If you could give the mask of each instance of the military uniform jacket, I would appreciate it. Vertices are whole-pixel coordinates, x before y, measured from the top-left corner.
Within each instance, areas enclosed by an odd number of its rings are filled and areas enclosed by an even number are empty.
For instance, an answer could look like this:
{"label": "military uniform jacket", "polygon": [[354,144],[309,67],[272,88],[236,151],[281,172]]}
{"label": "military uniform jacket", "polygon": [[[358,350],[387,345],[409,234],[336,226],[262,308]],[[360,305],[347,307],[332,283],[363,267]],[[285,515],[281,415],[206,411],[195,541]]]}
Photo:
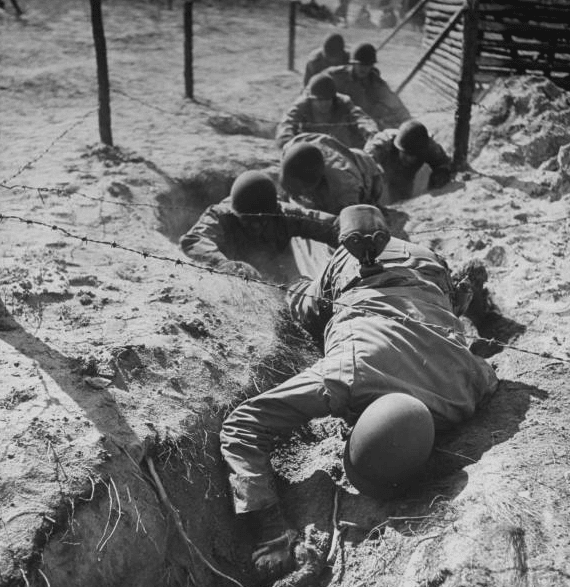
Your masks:
{"label": "military uniform jacket", "polygon": [[311,132],[326,133],[349,147],[362,148],[368,138],[378,132],[378,126],[362,109],[358,107],[346,96],[337,94],[333,102],[333,110],[328,122],[318,122],[313,111],[311,101],[306,94],[302,94],[295,101],[292,106],[285,114],[277,127],[276,134],[277,147],[282,148],[292,138],[300,133]]}
{"label": "military uniform jacket", "polygon": [[[334,64],[329,61],[321,47],[311,52],[308,59],[305,70],[303,85],[306,87],[311,77],[332,66],[338,65],[338,63]],[[349,60],[349,55],[347,51],[344,51],[344,54],[342,64],[348,64]]]}
{"label": "military uniform jacket", "polygon": [[355,413],[380,391],[385,393],[402,392],[418,398],[430,409],[438,426],[443,427],[457,423],[471,416],[481,399],[496,389],[497,381],[494,371],[483,359],[472,354],[468,349],[461,321],[453,314],[450,300],[451,282],[446,265],[429,249],[393,237],[377,260],[380,264],[378,272],[361,278],[358,261],[340,246],[318,278],[299,282],[289,290],[288,298],[293,316],[315,335],[324,334],[325,358],[335,359],[338,365],[334,372],[334,381],[324,383],[335,387],[335,393],[348,393]]}
{"label": "military uniform jacket", "polygon": [[434,171],[441,171],[450,177],[452,164],[451,160],[444,150],[437,142],[430,138],[427,154],[424,161],[418,161],[416,164],[405,166],[401,162],[398,149],[394,146],[394,140],[398,132],[398,129],[387,129],[376,134],[368,140],[364,148],[365,152],[369,154],[382,169],[386,184],[386,191],[383,203],[387,204],[412,197],[413,193],[414,177],[425,162]]}
{"label": "military uniform jacket", "polygon": [[335,216],[314,210],[303,209],[293,204],[280,203],[280,214],[266,216],[264,220],[265,226],[261,233],[254,233],[243,226],[231,209],[229,197],[221,202],[207,208],[193,227],[179,239],[183,252],[189,257],[215,266],[230,260],[244,261],[259,269],[261,265],[264,270],[266,263],[285,252],[292,237],[297,236],[325,243],[333,247],[337,247],[338,230]]}
{"label": "military uniform jacket", "polygon": [[283,157],[287,154],[288,149],[300,142],[306,142],[316,145],[322,152],[325,164],[325,183],[311,193],[307,193],[293,198],[300,204],[306,207],[324,211],[336,215],[346,206],[357,204],[368,204],[378,206],[382,196],[383,182],[381,171],[372,158],[362,150],[347,147],[328,135],[313,133],[305,133],[296,136],[284,146]]}
{"label": "military uniform jacket", "polygon": [[338,92],[348,95],[354,103],[358,106],[376,122],[380,129],[399,127],[402,122],[411,118],[410,113],[398,96],[392,91],[388,85],[381,77],[377,69],[373,69],[365,79],[361,80],[355,77],[352,65],[330,67],[326,71],[334,81]]}

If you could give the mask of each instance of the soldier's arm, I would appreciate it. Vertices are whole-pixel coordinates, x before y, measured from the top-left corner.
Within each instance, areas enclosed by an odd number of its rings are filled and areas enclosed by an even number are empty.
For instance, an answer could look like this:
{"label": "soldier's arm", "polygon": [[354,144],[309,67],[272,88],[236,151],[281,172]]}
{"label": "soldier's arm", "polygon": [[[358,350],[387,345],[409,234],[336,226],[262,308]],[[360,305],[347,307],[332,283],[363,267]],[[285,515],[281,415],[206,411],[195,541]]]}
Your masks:
{"label": "soldier's arm", "polygon": [[276,142],[279,149],[282,149],[285,144],[292,138],[299,133],[300,122],[303,120],[303,114],[299,104],[294,104],[285,114],[276,129]]}
{"label": "soldier's arm", "polygon": [[309,60],[306,65],[303,84],[305,88],[308,84],[308,83],[312,76],[316,74],[316,71],[314,67],[314,63],[313,60]]}
{"label": "soldier's arm", "polygon": [[385,179],[382,171],[376,165],[376,170],[372,176],[372,183],[370,193],[371,200],[371,204],[380,207],[384,203],[383,198],[385,194],[386,190],[385,185]]}
{"label": "soldier's arm", "polygon": [[387,83],[383,80],[379,80],[379,99],[383,106],[384,113],[382,121],[386,128],[398,128],[402,123],[411,118],[411,114],[397,94],[391,90]]}
{"label": "soldier's arm", "polygon": [[364,143],[378,132],[379,129],[377,123],[360,108],[351,101],[347,106],[349,110],[349,117],[351,121],[355,126]]}
{"label": "soldier's arm", "polygon": [[325,326],[332,316],[332,297],[330,293],[330,285],[327,285],[328,281],[328,265],[321,277],[314,280],[307,277],[303,277],[289,288],[287,294],[287,301],[293,318],[301,323],[302,326],[312,335],[318,338],[322,338]]}
{"label": "soldier's arm", "polygon": [[392,148],[392,139],[398,131],[391,129],[386,129],[388,130],[381,131],[372,136],[366,143],[363,150],[374,159],[375,163],[381,167],[385,165],[389,158]]}
{"label": "soldier's arm", "polygon": [[215,206],[210,206],[202,215],[196,224],[184,235],[180,238],[179,243],[184,254],[191,258],[216,266],[228,261],[228,258],[224,252],[226,248],[228,235],[226,233],[221,215],[217,212]]}
{"label": "soldier's arm", "polygon": [[426,162],[432,169],[429,181],[429,189],[436,189],[444,186],[452,179],[452,162],[450,158],[446,153],[442,146],[440,145],[431,138]]}
{"label": "soldier's arm", "polygon": [[382,202],[382,197],[385,192],[385,179],[381,168],[376,162],[371,154],[357,149],[352,149],[358,167],[362,178],[362,188],[361,203],[379,207]]}
{"label": "soldier's arm", "polygon": [[324,243],[334,248],[338,247],[338,220],[337,216],[317,210],[305,209],[295,206],[285,204],[281,204],[285,219],[288,233],[290,237],[296,236]]}

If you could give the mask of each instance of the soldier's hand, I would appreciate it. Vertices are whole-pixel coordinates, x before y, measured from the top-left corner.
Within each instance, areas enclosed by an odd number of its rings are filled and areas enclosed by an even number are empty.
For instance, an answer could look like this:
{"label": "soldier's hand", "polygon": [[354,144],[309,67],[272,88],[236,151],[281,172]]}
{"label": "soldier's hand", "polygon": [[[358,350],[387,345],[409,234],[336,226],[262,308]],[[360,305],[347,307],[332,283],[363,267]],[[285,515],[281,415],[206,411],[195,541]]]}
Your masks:
{"label": "soldier's hand", "polygon": [[439,189],[443,187],[450,182],[452,173],[448,169],[442,168],[437,168],[432,171],[429,180],[429,189]]}
{"label": "soldier's hand", "polygon": [[261,279],[261,274],[251,265],[245,262],[239,261],[230,261],[223,262],[219,267],[219,269],[224,272],[246,278]]}

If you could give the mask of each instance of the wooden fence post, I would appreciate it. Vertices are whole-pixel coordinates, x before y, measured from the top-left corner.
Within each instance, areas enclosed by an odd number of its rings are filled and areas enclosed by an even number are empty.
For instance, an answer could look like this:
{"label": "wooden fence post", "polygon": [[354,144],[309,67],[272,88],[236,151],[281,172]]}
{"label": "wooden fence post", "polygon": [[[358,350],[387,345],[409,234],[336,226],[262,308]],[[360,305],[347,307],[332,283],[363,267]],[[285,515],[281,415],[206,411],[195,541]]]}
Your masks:
{"label": "wooden fence post", "polygon": [[461,73],[458,85],[457,102],[455,116],[453,167],[456,171],[466,168],[468,152],[472,103],[475,86],[475,75],[477,66],[479,15],[479,0],[466,0],[466,8],[464,14],[464,26]]}
{"label": "wooden fence post", "polygon": [[92,29],[96,54],[99,106],[99,128],[100,138],[103,143],[110,146],[113,145],[111,126],[110,97],[110,92],[107,57],[106,43],[103,25],[101,5],[101,0],[90,0],[91,10]]}
{"label": "wooden fence post", "polygon": [[289,33],[288,56],[288,71],[295,71],[295,46],[296,24],[296,15],[298,0],[291,0],[289,6]]}
{"label": "wooden fence post", "polygon": [[194,87],[193,64],[193,0],[186,0],[184,7],[184,67],[185,89],[186,96],[193,100],[194,98]]}

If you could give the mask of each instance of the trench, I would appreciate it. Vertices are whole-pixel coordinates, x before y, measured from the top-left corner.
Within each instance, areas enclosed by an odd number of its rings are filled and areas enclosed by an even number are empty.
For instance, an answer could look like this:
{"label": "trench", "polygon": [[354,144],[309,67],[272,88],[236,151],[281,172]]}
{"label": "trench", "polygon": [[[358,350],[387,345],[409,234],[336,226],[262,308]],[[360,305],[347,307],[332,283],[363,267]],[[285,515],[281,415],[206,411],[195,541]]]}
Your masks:
{"label": "trench", "polygon": [[[227,474],[220,455],[219,433],[224,417],[241,399],[278,384],[317,359],[321,353],[308,336],[284,314],[275,314],[275,342],[267,354],[256,364],[250,366],[249,382],[228,405],[213,398],[197,412],[190,410],[185,432],[177,437],[161,438],[151,436],[142,440],[143,453],[136,456],[120,448],[111,438],[104,442],[110,458],[102,467],[93,485],[88,485],[73,499],[62,503],[56,525],[50,528],[49,540],[39,542],[43,550],[31,567],[41,565],[40,570],[30,571],[28,579],[33,586],[45,585],[44,575],[52,586],[111,587],[178,587],[190,585],[209,587],[240,584],[245,587],[256,583],[250,561],[252,548],[248,530],[233,513],[227,483]],[[217,203],[227,194],[235,178],[244,169],[228,166],[202,172],[172,185],[170,190],[159,195],[159,231],[174,243],[190,228],[209,205]],[[124,373],[140,371],[146,359],[137,357],[133,362],[122,361],[118,386],[129,388]],[[192,386],[192,381],[179,381],[182,386]],[[160,362],[166,363],[171,359],[163,355]]]}
{"label": "trench", "polygon": [[[219,432],[224,418],[234,405],[260,388],[269,388],[290,377],[296,368],[314,361],[319,352],[306,335],[283,314],[276,317],[276,339],[269,352],[251,368],[249,382],[229,403],[212,396],[198,412],[189,408],[184,433],[166,438],[146,437],[142,443],[142,451],[136,457],[133,448],[120,448],[111,437],[104,443],[110,457],[101,468],[97,482],[71,500],[62,503],[57,527],[51,527],[49,539],[41,555],[41,570],[53,586],[110,587],[178,587],[190,585],[209,587],[240,584],[244,587],[255,584],[250,561],[252,546],[247,528],[233,513],[227,483],[227,474],[220,455]],[[28,576],[31,586],[45,585],[42,574],[32,571]],[[141,371],[134,361],[130,361],[133,373]],[[130,368],[126,361],[123,366],[125,372]]]}
{"label": "trench", "polygon": [[[214,400],[188,415],[185,433],[167,438],[149,435],[143,444],[143,452],[135,458],[109,440],[107,444],[111,458],[103,467],[97,483],[64,505],[41,556],[43,572],[53,587],[73,585],[84,587],[221,587],[229,585],[257,586],[250,560],[252,545],[248,528],[233,514],[225,470],[220,455],[218,434],[225,416],[240,399],[276,385],[312,363],[321,355],[319,349],[287,315],[275,314],[275,342],[270,352],[250,368],[249,382],[230,403]],[[332,515],[338,495],[344,515],[353,525],[346,534],[346,559],[360,560],[369,550],[371,528],[385,527],[389,517],[419,519],[434,515],[432,505],[444,493],[449,499],[463,490],[467,482],[462,453],[467,447],[470,462],[475,462],[491,444],[480,440],[476,448],[465,442],[470,433],[451,433],[438,440],[441,451],[434,453],[424,480],[400,498],[384,504],[353,492],[342,471],[343,424],[331,418],[315,422],[278,446],[273,459],[279,489],[288,517],[295,527],[304,528],[315,546],[320,586],[332,583],[325,564],[333,533]],[[230,166],[189,177],[158,197],[160,208],[160,231],[174,242],[194,223],[206,207],[221,200],[241,170]],[[413,538],[429,534],[430,528],[417,525],[409,534],[409,522],[391,522],[391,538],[401,551],[393,566],[400,570],[413,551]],[[492,421],[493,405],[471,425],[477,430],[498,429],[499,424]],[[526,405],[513,406],[506,387],[494,402],[507,403],[517,422]],[[28,578],[31,587],[45,586],[44,575],[34,572]],[[453,524],[453,517],[446,514],[445,525]],[[310,585],[301,578],[292,585]],[[492,438],[483,432],[479,438]],[[343,585],[342,577],[334,584]]]}
{"label": "trench", "polygon": [[[218,203],[228,195],[233,182],[239,174],[248,169],[258,169],[266,173],[277,183],[278,169],[272,160],[256,161],[254,166],[243,166],[229,165],[208,168],[172,185],[170,189],[156,196],[159,205],[158,220],[158,231],[174,243],[193,226],[207,207]],[[260,254],[255,265],[265,281],[281,284],[291,283],[303,275],[315,277],[330,255],[330,251],[326,245],[300,238],[294,237],[288,247],[276,256],[269,257]],[[285,201],[286,197],[278,186],[278,197]]]}

